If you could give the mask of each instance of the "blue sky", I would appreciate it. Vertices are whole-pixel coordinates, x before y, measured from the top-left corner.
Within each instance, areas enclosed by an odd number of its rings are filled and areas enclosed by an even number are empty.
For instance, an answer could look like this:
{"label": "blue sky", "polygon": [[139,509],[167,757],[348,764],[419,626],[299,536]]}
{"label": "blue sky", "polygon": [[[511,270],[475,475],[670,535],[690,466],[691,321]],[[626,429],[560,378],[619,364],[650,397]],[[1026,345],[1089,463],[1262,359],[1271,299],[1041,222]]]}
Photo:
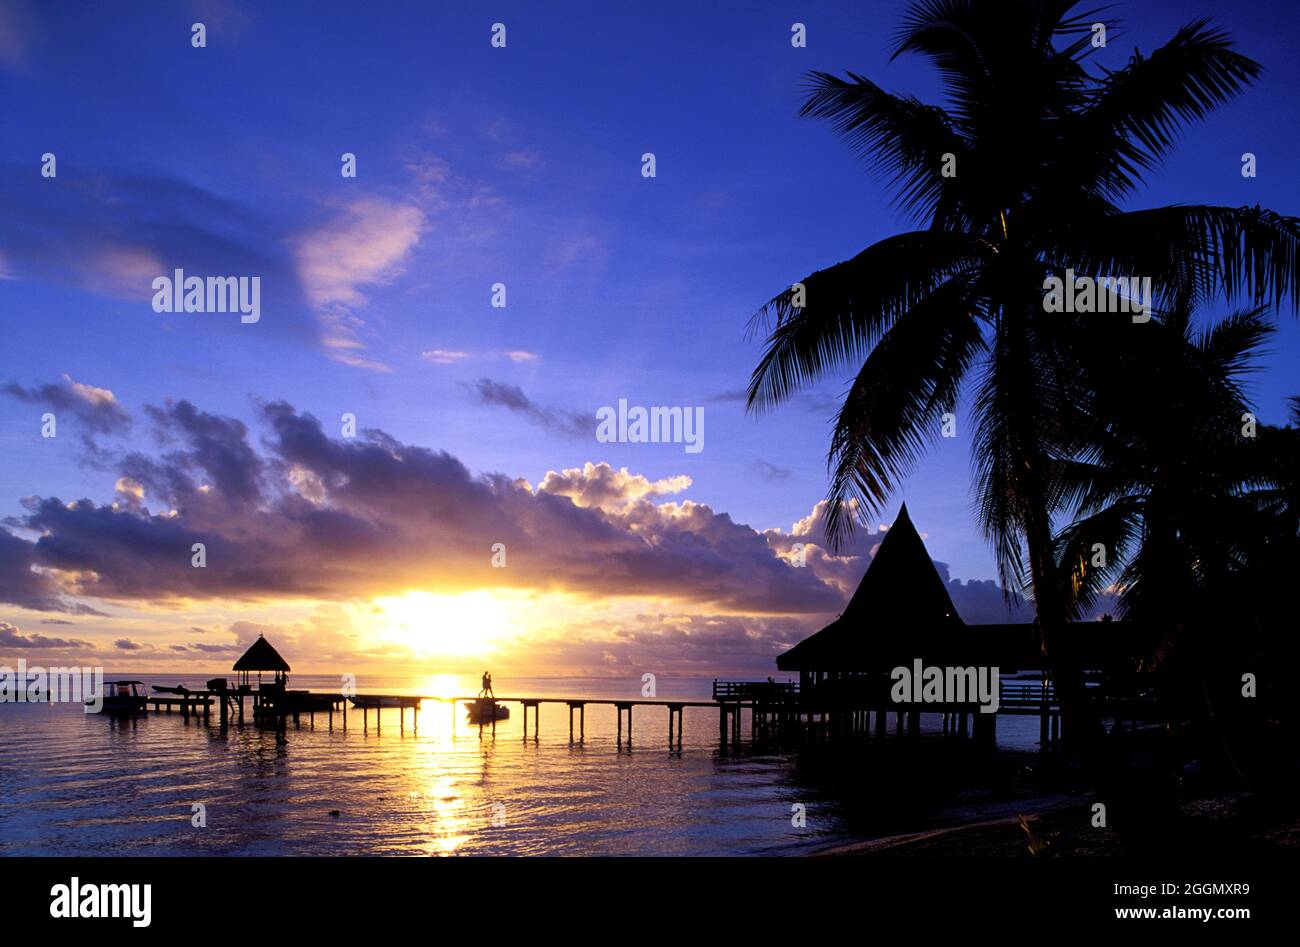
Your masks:
{"label": "blue sky", "polygon": [[[746,416],[738,399],[761,348],[744,330],[754,309],[791,282],[905,227],[882,185],[823,124],[795,116],[806,71],[859,71],[889,89],[935,98],[938,78],[918,59],[887,60],[900,3],[546,4],[312,4],[0,2],[0,95],[7,115],[0,133],[0,286],[5,356],[0,381],[31,391],[64,378],[109,391],[136,423],[114,433],[113,452],[166,452],[143,411],[173,401],[246,422],[252,443],[264,434],[258,406],[281,400],[318,418],[333,437],[344,412],[402,442],[448,452],[471,471],[541,482],[547,473],[602,462],[655,482],[688,475],[686,497],[755,530],[791,530],[824,494],[830,400],[848,376],[761,420]],[[1186,21],[1207,14],[1266,68],[1258,87],[1192,131],[1134,207],[1181,201],[1298,208],[1295,31],[1277,18],[1289,6],[1161,1],[1117,5],[1124,30],[1096,60],[1117,69],[1135,46],[1149,52]],[[0,515],[21,516],[23,496],[113,501],[116,475],[75,436],[40,439],[38,401],[0,397]],[[965,437],[937,447],[901,493],[935,557],[958,579],[988,579],[993,559],[973,524]],[[605,444],[571,434],[572,420],[626,397],[632,404],[704,406],[707,447],[691,455],[679,445]],[[154,314],[149,281],[178,265],[193,274],[261,275],[263,317],[253,326],[225,314]],[[1300,327],[1287,315],[1252,388],[1263,421],[1282,421],[1285,397],[1299,393]],[[514,398],[514,408],[483,399],[483,378]],[[808,48],[790,47],[790,24],[807,24]],[[1242,152],[1258,155],[1258,178],[1240,176]],[[58,178],[39,176],[41,154],[57,155]],[[507,48],[490,47],[492,22],[507,25]],[[507,284],[506,309],[488,305],[494,282]],[[341,153],[357,155],[357,178],[340,176]],[[190,25],[205,22],[207,48],[191,47]],[[642,153],[656,154],[657,178],[640,176]]]}

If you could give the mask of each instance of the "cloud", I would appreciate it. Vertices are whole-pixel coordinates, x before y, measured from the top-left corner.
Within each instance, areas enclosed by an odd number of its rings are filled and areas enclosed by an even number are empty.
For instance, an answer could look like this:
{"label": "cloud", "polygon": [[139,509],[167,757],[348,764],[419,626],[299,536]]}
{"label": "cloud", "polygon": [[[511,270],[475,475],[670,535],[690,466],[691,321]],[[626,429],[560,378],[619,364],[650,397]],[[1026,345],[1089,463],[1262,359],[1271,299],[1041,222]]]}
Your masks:
{"label": "cloud", "polygon": [[36,650],[95,650],[90,642],[78,639],[69,639],[50,637],[35,633],[29,635],[23,634],[17,626],[0,620],[0,646],[17,649]]}
{"label": "cloud", "polygon": [[[433,364],[444,365],[452,364],[469,359],[485,357],[461,350],[433,349],[421,353],[421,359]],[[486,357],[503,358],[517,364],[532,364],[541,361],[541,355],[525,350],[509,350],[501,352],[492,352]]]}
{"label": "cloud", "polygon": [[549,472],[537,487],[538,491],[557,496],[567,496],[579,507],[616,511],[623,511],[631,504],[644,499],[681,493],[692,485],[691,477],[683,475],[652,482],[642,475],[630,473],[626,468],[614,469],[606,463],[594,464],[587,462],[584,467]]}
{"label": "cloud", "polygon": [[53,577],[37,568],[37,558],[34,544],[0,527],[0,602],[35,611],[58,612],[77,614],[102,614],[82,604],[67,602]]}
{"label": "cloud", "polygon": [[513,149],[505,153],[497,163],[500,168],[513,171],[533,171],[538,170],[546,164],[539,152],[530,148]]}
{"label": "cloud", "polygon": [[305,235],[299,240],[295,256],[308,299],[319,308],[340,307],[361,308],[367,301],[363,288],[388,282],[400,273],[407,254],[418,241],[427,220],[417,207],[374,198],[353,200],[325,226]]}
{"label": "cloud", "polygon": [[205,23],[210,31],[224,33],[226,37],[240,37],[250,26],[250,18],[246,13],[228,0],[189,0],[188,6],[192,15],[199,21]]}
{"label": "cloud", "polygon": [[453,350],[434,349],[421,353],[421,358],[434,364],[443,365],[452,364],[470,357],[468,352]]}
{"label": "cloud", "polygon": [[328,222],[295,238],[292,242],[298,276],[308,300],[317,313],[327,354],[340,363],[381,371],[389,370],[382,362],[362,354],[367,347],[368,326],[359,313],[367,306],[369,290],[390,283],[402,274],[409,252],[415,247],[429,223],[423,211],[413,205],[376,198],[358,198],[340,208]]}
{"label": "cloud", "polygon": [[[811,391],[793,393],[784,404],[796,406],[804,412],[827,418],[836,416],[842,405],[842,398],[830,393]],[[729,389],[717,393],[708,400],[720,403],[732,403],[747,404],[749,395],[748,389]]]}
{"label": "cloud", "polygon": [[56,412],[67,412],[92,432],[102,434],[113,434],[125,432],[131,425],[131,416],[119,403],[111,390],[77,382],[65,373],[62,377],[62,384],[49,383],[33,388],[25,388],[15,382],[8,383],[0,391],[21,401],[50,407]]}
{"label": "cloud", "polygon": [[[150,172],[82,167],[74,174],[60,174],[57,185],[10,164],[0,176],[0,201],[6,209],[5,271],[10,278],[40,280],[138,303],[142,318],[159,319],[150,306],[153,279],[180,267],[192,275],[258,275],[263,279],[263,309],[278,313],[275,320],[264,320],[262,327],[291,328],[295,325],[287,313],[301,302],[291,263],[285,255],[282,238],[271,222],[231,200],[180,179]],[[235,331],[240,321],[179,315],[168,316],[169,324]]]}
{"label": "cloud", "polygon": [[710,400],[716,402],[736,402],[745,403],[748,398],[748,393],[746,389],[733,389],[719,392],[711,397]]}
{"label": "cloud", "polygon": [[770,481],[782,481],[790,479],[793,475],[793,472],[787,468],[777,466],[767,461],[756,458],[753,463],[753,469],[761,476]]}
{"label": "cloud", "polygon": [[408,149],[404,158],[404,167],[414,181],[417,195],[427,205],[439,208],[446,206],[447,201],[443,195],[444,187],[453,177],[450,165],[444,158],[422,147],[416,146]]}
{"label": "cloud", "polygon": [[482,377],[474,387],[478,400],[483,404],[503,407],[552,433],[577,439],[594,437],[595,417],[571,411],[541,406],[531,400],[518,386]]}
{"label": "cloud", "polygon": [[[246,424],[180,402],[146,411],[166,439],[158,456],[128,455],[120,463],[144,491],[133,506],[29,497],[17,525],[38,537],[32,542],[0,530],[0,600],[39,610],[71,612],[67,595],[147,606],[195,603],[317,602],[318,614],[308,621],[275,626],[276,636],[350,653],[356,639],[341,605],[417,590],[450,594],[477,589],[571,596],[608,610],[621,602],[654,602],[661,611],[635,618],[592,617],[590,657],[611,665],[671,654],[684,635],[717,653],[761,655],[763,661],[820,626],[845,606],[885,533],[863,527],[838,554],[822,548],[825,500],[788,530],[757,531],[687,497],[692,481],[683,475],[655,479],[601,462],[549,472],[536,485],[500,474],[473,475],[456,457],[444,452],[403,443],[380,430],[365,430],[353,439],[330,439],[317,419],[281,401],[258,406],[259,450]],[[943,562],[935,564],[967,621],[1010,621],[995,583],[952,581]],[[237,621],[224,630],[246,644],[272,625]],[[491,549],[498,542],[508,548],[508,568],[492,568]],[[191,566],[191,546],[198,541],[206,546],[206,568]],[[542,651],[552,656],[575,655],[562,641],[549,641]],[[226,653],[219,641],[190,652]]]}
{"label": "cloud", "polygon": [[608,257],[608,248],[602,240],[589,232],[589,226],[583,223],[581,232],[566,234],[552,233],[541,258],[543,263],[552,268],[565,268],[577,266],[592,268],[602,263]]}
{"label": "cloud", "polygon": [[126,638],[120,638],[114,641],[114,647],[120,650],[134,651],[147,649],[145,645],[138,643]]}
{"label": "cloud", "polygon": [[235,655],[242,654],[246,647],[241,645],[235,644],[218,645],[203,643],[193,643],[188,646],[189,650],[210,654],[228,654]]}
{"label": "cloud", "polygon": [[[686,476],[654,480],[600,463],[548,474],[537,487],[497,474],[474,476],[450,454],[402,443],[381,431],[367,430],[354,439],[330,439],[316,419],[280,401],[260,407],[264,450],[256,452],[244,424],[181,403],[147,412],[173,439],[161,456],[128,455],[120,471],[143,486],[144,494],[137,506],[35,497],[24,501],[27,514],[16,523],[39,537],[33,543],[0,532],[18,566],[4,571],[3,598],[37,608],[64,610],[63,594],[151,605],[172,600],[257,602],[290,598],[328,602],[397,594],[413,589],[448,592],[503,587],[601,598],[646,597],[705,605],[721,612],[768,614],[829,612],[840,605],[841,591],[809,570],[792,569],[761,534],[700,503],[654,501],[689,488]],[[492,569],[489,550],[496,541],[508,545],[510,568]],[[198,541],[206,546],[206,568],[193,568],[191,546]]]}
{"label": "cloud", "polygon": [[[165,436],[174,435],[182,440],[188,449],[168,456],[166,491],[175,499],[193,502],[194,490],[202,491],[203,484],[194,487],[192,479],[181,479],[177,474],[187,477],[197,472],[204,476],[219,498],[238,504],[254,502],[261,496],[262,461],[247,441],[247,428],[240,420],[202,412],[187,400],[169,402],[162,408],[150,407],[145,410]],[[123,464],[142,490],[151,482],[158,491],[158,469],[136,454]]]}
{"label": "cloud", "polygon": [[[492,183],[456,173],[447,159],[421,144],[406,146],[402,154],[403,165],[413,183],[413,198],[424,211],[443,214],[445,222],[456,228],[460,237],[465,236],[463,216],[465,212],[501,207],[505,202]],[[413,134],[431,138],[441,137],[447,129],[430,129],[427,125],[414,130]],[[457,211],[455,215],[446,215],[446,211]]]}
{"label": "cloud", "polygon": [[636,680],[647,671],[660,674],[715,676],[724,668],[726,673],[758,677],[772,674],[776,656],[822,626],[819,621],[803,617],[780,617],[694,614],[667,611],[641,613],[622,619],[597,618],[566,622],[562,628],[555,628],[530,638],[526,672],[602,676],[622,674]]}

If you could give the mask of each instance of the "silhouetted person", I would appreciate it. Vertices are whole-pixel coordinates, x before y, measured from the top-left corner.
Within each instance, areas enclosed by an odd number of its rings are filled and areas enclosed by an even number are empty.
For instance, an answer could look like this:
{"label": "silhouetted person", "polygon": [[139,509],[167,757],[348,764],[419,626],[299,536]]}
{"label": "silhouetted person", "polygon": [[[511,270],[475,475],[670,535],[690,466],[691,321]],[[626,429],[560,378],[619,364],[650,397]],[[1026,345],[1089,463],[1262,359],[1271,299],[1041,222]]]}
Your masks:
{"label": "silhouetted person", "polygon": [[485,671],[482,676],[482,688],[479,693],[479,697],[487,696],[494,699],[494,694],[492,688],[492,682],[490,673]]}

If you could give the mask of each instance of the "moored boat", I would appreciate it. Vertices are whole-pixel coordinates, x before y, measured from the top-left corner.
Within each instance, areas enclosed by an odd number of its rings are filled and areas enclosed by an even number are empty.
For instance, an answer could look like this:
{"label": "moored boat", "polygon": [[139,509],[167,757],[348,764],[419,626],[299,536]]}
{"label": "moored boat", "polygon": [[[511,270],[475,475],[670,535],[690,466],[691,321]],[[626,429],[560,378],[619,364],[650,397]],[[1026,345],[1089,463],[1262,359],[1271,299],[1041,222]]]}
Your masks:
{"label": "moored boat", "polygon": [[349,698],[353,706],[360,708],[398,708],[412,705],[419,698],[410,698],[397,696],[377,695],[357,695]]}
{"label": "moored boat", "polygon": [[[142,692],[143,682],[137,681],[118,681],[104,683],[105,691],[101,699],[102,703],[99,712],[117,714],[142,713],[146,710],[146,695]],[[96,702],[94,699],[86,699],[87,706],[93,707]]]}
{"label": "moored boat", "polygon": [[509,707],[490,699],[478,699],[467,704],[467,711],[471,722],[490,722],[509,718]]}
{"label": "moored boat", "polygon": [[323,712],[332,710],[337,700],[336,696],[332,694],[320,694],[296,690],[289,690],[284,693],[280,701],[281,705],[288,710],[300,712]]}

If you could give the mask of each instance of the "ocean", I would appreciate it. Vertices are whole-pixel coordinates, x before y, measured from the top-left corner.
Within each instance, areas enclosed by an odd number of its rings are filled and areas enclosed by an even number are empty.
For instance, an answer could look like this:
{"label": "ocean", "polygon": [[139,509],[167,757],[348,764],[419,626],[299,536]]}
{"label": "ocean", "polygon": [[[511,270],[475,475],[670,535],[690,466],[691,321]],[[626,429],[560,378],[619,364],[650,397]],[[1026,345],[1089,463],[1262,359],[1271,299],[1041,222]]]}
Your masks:
{"label": "ocean", "polygon": [[[277,732],[248,724],[220,727],[215,709],[210,720],[156,712],[125,719],[87,713],[73,704],[0,704],[0,855],[791,855],[874,837],[1020,811],[1041,795],[1031,782],[1038,719],[999,716],[997,759],[973,762],[967,752],[935,736],[941,718],[925,714],[921,742],[888,740],[882,745],[793,750],[750,746],[747,716],[740,747],[719,747],[717,711],[686,707],[681,750],[668,749],[666,708],[636,708],[631,747],[617,745],[614,707],[588,706],[585,743],[569,744],[566,705],[542,704],[539,733],[523,734],[523,714],[516,704],[509,719],[481,729],[444,703],[425,701],[416,731],[409,711],[401,733],[396,710],[385,710],[382,731],[363,731],[361,711],[349,709],[347,731],[336,713],[332,731],[323,713]],[[497,695],[638,699],[640,679],[503,678],[494,682]],[[475,695],[477,678],[361,677],[358,693]],[[657,699],[709,700],[710,680],[658,679]],[[293,688],[338,692],[340,678],[293,675]],[[204,676],[135,675],[148,684],[203,686]]]}

